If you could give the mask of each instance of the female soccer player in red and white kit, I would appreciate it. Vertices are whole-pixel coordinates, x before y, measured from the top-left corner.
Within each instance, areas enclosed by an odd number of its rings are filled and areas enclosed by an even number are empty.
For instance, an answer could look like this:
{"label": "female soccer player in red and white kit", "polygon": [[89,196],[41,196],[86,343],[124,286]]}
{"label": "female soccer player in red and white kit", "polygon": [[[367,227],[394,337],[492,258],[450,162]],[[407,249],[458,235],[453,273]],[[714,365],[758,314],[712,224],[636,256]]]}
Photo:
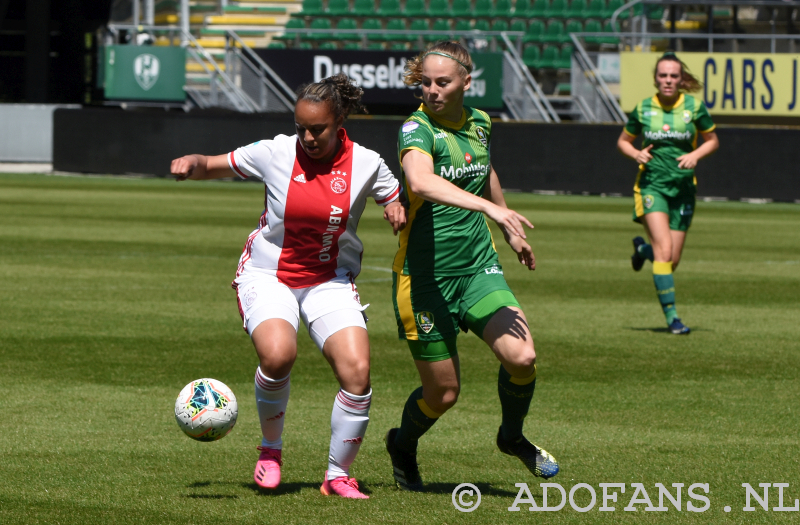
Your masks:
{"label": "female soccer player in red and white kit", "polygon": [[311,337],[330,364],[341,386],[333,405],[328,469],[320,492],[365,500],[349,470],[359,449],[366,430],[371,399],[369,345],[363,310],[354,280],[359,273],[363,245],[355,233],[368,196],[385,207],[384,215],[396,232],[405,225],[405,212],[398,200],[400,186],[379,155],[351,141],[342,126],[348,114],[364,109],[360,102],[362,92],[343,73],[300,88],[295,110],[296,136],[279,135],[219,156],[188,155],[172,161],[171,172],[181,179],[203,180],[236,176],[263,180],[265,187],[265,208],[257,229],[250,234],[241,257],[233,286],[237,290],[239,309],[260,361],[255,378],[256,399],[263,437],[254,476],[257,485],[270,489],[279,486],[282,461],[282,434],[290,388],[290,373],[297,354],[297,333],[300,319],[307,327]]}

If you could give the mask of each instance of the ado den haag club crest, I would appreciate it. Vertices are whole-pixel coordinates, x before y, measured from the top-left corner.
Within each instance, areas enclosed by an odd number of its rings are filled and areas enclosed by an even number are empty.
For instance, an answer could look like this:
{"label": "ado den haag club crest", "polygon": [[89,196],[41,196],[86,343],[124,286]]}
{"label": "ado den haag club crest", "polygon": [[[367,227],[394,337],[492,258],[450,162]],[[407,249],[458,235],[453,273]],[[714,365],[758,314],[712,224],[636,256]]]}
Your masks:
{"label": "ado den haag club crest", "polygon": [[426,334],[430,332],[434,325],[434,317],[432,313],[427,311],[423,311],[416,314],[416,320],[418,325]]}
{"label": "ado den haag club crest", "polygon": [[154,86],[158,79],[160,71],[160,62],[158,58],[151,54],[144,53],[139,55],[135,58],[133,66],[135,78],[138,84],[146,91],[150,89]]}

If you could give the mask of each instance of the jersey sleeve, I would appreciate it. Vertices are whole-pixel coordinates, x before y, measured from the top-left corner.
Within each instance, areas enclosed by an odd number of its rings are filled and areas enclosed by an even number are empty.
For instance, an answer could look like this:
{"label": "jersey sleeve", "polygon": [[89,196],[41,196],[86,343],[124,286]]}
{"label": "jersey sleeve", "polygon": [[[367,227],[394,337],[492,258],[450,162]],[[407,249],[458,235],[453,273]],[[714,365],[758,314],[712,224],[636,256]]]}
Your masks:
{"label": "jersey sleeve", "polygon": [[402,125],[398,139],[398,152],[401,159],[404,153],[409,150],[418,150],[433,158],[434,144],[434,140],[433,132],[427,123],[412,117]]}
{"label": "jersey sleeve", "polygon": [[263,140],[239,148],[229,153],[227,157],[229,166],[240,178],[247,179],[253,178],[263,181],[267,170],[267,165],[272,157],[274,141],[270,140]]}
{"label": "jersey sleeve", "polygon": [[384,206],[398,199],[400,192],[400,187],[397,180],[381,158],[378,170],[378,176],[370,192],[370,196],[375,200],[377,204]]}
{"label": "jersey sleeve", "polygon": [[694,119],[697,130],[702,133],[707,133],[713,131],[716,127],[704,103],[700,100],[698,100],[699,105]]}
{"label": "jersey sleeve", "polygon": [[624,128],[624,130],[629,136],[635,137],[641,134],[643,128],[640,117],[640,105],[637,105],[634,109],[629,115],[629,119]]}

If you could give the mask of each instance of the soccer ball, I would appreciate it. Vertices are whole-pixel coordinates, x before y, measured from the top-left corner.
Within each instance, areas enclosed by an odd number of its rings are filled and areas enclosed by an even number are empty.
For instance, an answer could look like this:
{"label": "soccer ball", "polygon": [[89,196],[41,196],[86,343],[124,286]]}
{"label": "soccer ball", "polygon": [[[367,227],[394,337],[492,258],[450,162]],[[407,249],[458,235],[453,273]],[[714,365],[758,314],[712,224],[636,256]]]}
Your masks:
{"label": "soccer ball", "polygon": [[185,434],[198,441],[214,441],[222,438],[232,430],[236,422],[238,414],[238,404],[232,391],[223,383],[217,380],[209,378],[203,378],[191,382],[182,389],[175,403],[175,415],[178,425]]}

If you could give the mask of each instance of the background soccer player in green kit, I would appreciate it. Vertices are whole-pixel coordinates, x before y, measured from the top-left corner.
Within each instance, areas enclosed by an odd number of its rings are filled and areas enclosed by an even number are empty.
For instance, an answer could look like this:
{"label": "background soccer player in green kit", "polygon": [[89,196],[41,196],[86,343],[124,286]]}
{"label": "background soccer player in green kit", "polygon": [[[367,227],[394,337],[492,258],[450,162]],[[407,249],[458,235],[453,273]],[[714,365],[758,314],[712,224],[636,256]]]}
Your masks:
{"label": "background soccer player in green kit", "polygon": [[[718,149],[719,143],[714,124],[702,100],[684,93],[699,90],[701,85],[673,53],[667,52],[657,61],[655,72],[656,95],[639,103],[631,113],[616,145],[622,153],[639,163],[639,170],[634,187],[634,221],[643,224],[649,244],[641,237],[634,238],[633,270],[640,271],[646,259],[653,262],[653,276],[657,293],[670,331],[674,334],[688,334],[691,330],[683,324],[676,311],[673,271],[677,268],[695,209],[696,181],[694,169],[700,160]],[[632,143],[640,134],[644,134],[643,149],[639,150]],[[698,132],[703,138],[702,146],[697,147]]]}
{"label": "background soccer player in green kit", "polygon": [[558,473],[558,466],[552,455],[530,443],[523,435],[523,423],[533,395],[536,376],[536,354],[526,318],[504,278],[486,216],[496,221],[521,263],[535,270],[535,257],[526,240],[522,224],[533,227],[525,217],[507,208],[498,178],[490,163],[491,120],[486,113],[463,105],[464,93],[471,85],[472,60],[466,49],[456,42],[437,42],[406,65],[405,84],[421,86],[423,103],[403,125],[399,135],[399,152],[402,168],[402,182],[408,202],[408,225],[402,230],[393,268],[393,297],[400,338],[407,340],[423,385],[411,394],[404,407],[400,427],[391,429],[386,436],[387,449],[391,457],[396,482],[402,489],[420,491],[423,487],[416,460],[418,440],[456,402],[460,389],[460,373],[456,342],[459,329],[470,330],[485,341],[500,361],[498,388],[502,410],[502,423],[496,439],[501,452],[518,457],[533,474],[547,479]]}

